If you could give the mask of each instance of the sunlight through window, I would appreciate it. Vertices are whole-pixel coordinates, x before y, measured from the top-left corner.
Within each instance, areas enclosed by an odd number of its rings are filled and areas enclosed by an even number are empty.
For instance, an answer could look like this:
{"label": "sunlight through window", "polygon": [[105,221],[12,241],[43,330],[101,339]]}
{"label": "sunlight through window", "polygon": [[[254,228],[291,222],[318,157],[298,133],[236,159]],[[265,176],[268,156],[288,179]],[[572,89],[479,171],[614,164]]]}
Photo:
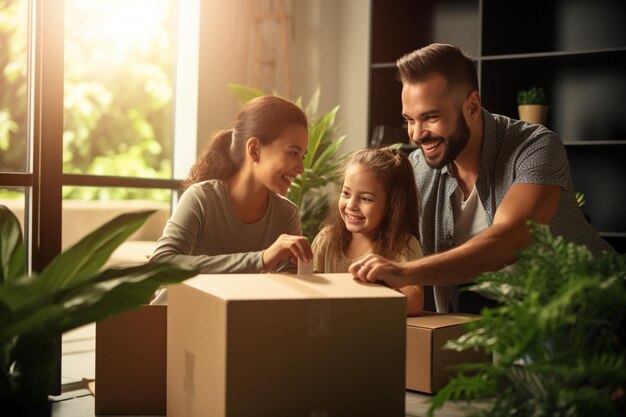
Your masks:
{"label": "sunlight through window", "polygon": [[85,0],[66,0],[64,115],[64,172],[71,173],[148,178],[172,178],[174,67],[176,56],[176,2],[172,0],[111,0],[103,3]]}

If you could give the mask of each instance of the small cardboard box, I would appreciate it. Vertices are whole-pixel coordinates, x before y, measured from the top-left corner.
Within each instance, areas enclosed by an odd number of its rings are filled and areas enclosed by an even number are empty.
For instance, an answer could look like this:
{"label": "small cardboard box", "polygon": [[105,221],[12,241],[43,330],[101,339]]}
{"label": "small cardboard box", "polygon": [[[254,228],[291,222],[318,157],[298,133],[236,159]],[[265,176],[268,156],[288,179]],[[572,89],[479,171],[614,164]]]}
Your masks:
{"label": "small cardboard box", "polygon": [[455,339],[466,333],[464,324],[480,317],[476,315],[459,313],[451,314],[423,312],[420,316],[407,318],[406,335],[407,339],[406,360],[406,388],[412,390],[428,393],[434,393],[446,385],[452,377],[456,374],[455,370],[448,368],[452,365],[465,362],[482,362],[490,360],[484,353],[472,350],[456,351],[442,348],[449,339]]}
{"label": "small cardboard box", "polygon": [[405,413],[405,397],[406,299],[402,294],[381,285],[358,283],[348,274],[293,275],[289,274],[233,274],[229,275],[200,275],[168,289],[168,327],[167,416],[172,417],[227,416],[231,417],[268,416],[274,417],[289,416],[325,417],[334,416],[370,416],[403,417]]}
{"label": "small cardboard box", "polygon": [[96,379],[95,414],[113,414],[166,415],[166,361],[167,331],[167,306],[154,306],[144,305],[136,309],[110,318],[96,324],[96,366],[95,373]]}

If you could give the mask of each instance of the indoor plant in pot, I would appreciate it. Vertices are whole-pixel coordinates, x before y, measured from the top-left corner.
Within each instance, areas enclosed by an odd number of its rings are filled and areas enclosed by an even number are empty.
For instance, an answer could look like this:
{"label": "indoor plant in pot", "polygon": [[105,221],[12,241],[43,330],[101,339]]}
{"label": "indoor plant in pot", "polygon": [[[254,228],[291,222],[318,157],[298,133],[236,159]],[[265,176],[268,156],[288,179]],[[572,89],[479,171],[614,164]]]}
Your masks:
{"label": "indoor plant in pot", "polygon": [[58,361],[57,347],[62,333],[85,324],[128,310],[148,301],[151,295],[159,286],[179,282],[196,274],[194,270],[185,269],[162,263],[147,263],[135,266],[101,269],[114,250],[146,221],[153,211],[122,214],[100,227],[60,254],[39,274],[28,274],[22,235],[18,220],[7,207],[0,205],[0,406],[3,416],[50,415],[48,396],[57,377]]}
{"label": "indoor plant in pot", "polygon": [[519,116],[520,120],[535,124],[540,124],[545,125],[547,118],[548,109],[547,98],[545,91],[542,87],[533,86],[526,90],[520,90],[517,94],[517,100]]}
{"label": "indoor plant in pot", "polygon": [[461,373],[434,397],[431,412],[450,399],[480,400],[481,406],[471,415],[494,416],[626,416],[626,294],[626,257],[615,252],[607,252],[595,257],[583,246],[576,245],[552,234],[548,226],[532,224],[533,244],[522,252],[518,261],[510,269],[483,274],[472,289],[498,300],[499,306],[481,310],[481,319],[468,323],[469,332],[460,338],[449,342],[447,347],[459,350],[478,348],[494,354],[494,363],[463,364]]}

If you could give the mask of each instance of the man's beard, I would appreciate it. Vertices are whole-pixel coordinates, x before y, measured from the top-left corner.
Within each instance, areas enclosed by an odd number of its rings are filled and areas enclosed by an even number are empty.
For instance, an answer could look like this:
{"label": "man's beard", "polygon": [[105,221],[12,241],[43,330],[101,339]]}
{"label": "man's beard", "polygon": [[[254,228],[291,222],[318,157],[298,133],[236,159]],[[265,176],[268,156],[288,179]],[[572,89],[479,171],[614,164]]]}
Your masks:
{"label": "man's beard", "polygon": [[440,141],[442,146],[446,147],[445,151],[440,159],[431,159],[425,157],[427,164],[433,169],[440,169],[454,161],[467,144],[469,140],[470,134],[469,126],[465,121],[461,112],[459,112],[457,124],[454,132],[449,136],[447,141],[441,136],[431,134],[431,135],[420,143],[420,148],[425,143],[432,141]]}

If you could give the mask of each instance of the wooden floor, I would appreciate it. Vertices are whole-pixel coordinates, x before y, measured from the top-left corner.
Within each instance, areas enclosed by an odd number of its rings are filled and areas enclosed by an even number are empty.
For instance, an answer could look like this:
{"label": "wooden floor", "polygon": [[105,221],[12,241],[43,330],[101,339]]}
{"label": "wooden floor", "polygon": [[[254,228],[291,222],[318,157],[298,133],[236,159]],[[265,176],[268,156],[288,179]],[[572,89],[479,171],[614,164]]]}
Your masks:
{"label": "wooden floor", "polygon": [[[63,387],[63,393],[54,399],[52,417],[87,417],[94,416],[94,399],[87,387],[86,380],[93,380],[95,376],[95,325],[91,324],[66,333],[63,337],[62,381]],[[430,405],[430,396],[406,390],[406,407],[405,412],[407,417],[426,416]],[[465,415],[466,407],[465,403],[450,403],[434,414],[438,417],[459,417]]]}

